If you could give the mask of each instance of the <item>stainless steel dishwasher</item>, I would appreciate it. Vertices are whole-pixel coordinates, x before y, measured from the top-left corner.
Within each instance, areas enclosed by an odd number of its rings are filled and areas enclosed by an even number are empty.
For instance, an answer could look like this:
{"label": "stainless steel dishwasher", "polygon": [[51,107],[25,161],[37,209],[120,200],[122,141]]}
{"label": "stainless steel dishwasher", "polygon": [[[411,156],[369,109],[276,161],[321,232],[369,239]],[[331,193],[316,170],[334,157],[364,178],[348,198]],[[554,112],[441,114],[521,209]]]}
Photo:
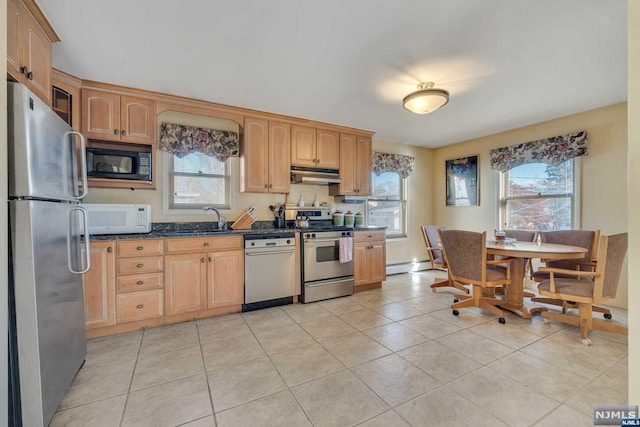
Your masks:
{"label": "stainless steel dishwasher", "polygon": [[296,261],[295,252],[296,248],[295,235],[292,231],[291,233],[257,234],[251,234],[245,235],[245,299],[242,310],[247,311],[292,303],[295,293],[295,279]]}

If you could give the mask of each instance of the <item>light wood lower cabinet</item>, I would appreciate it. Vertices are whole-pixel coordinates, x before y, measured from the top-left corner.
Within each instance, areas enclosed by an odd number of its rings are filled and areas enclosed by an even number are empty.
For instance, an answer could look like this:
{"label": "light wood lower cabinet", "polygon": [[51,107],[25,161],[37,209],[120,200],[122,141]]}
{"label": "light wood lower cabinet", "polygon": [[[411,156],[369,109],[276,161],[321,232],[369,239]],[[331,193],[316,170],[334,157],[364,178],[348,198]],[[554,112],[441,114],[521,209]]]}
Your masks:
{"label": "light wood lower cabinet", "polygon": [[116,324],[161,317],[164,313],[163,270],[164,265],[163,261],[164,243],[163,239],[140,239],[138,240],[121,240],[117,242],[116,277]]}
{"label": "light wood lower cabinet", "polygon": [[363,231],[354,233],[354,285],[356,291],[380,287],[382,282],[386,279],[386,254],[385,231]]}
{"label": "light wood lower cabinet", "polygon": [[166,287],[165,292],[166,314],[169,315],[202,310],[205,308],[206,282],[207,267],[206,252],[175,255],[169,255],[165,256],[165,281]]}
{"label": "light wood lower cabinet", "polygon": [[207,253],[207,308],[213,308],[230,305],[241,304],[244,302],[244,250],[228,251],[211,253]]}
{"label": "light wood lower cabinet", "polygon": [[90,329],[114,325],[116,321],[115,306],[115,290],[116,286],[115,267],[115,241],[95,241],[90,243],[90,258],[91,268],[83,277],[83,287],[85,314],[86,328]]}
{"label": "light wood lower cabinet", "polygon": [[[221,237],[210,238],[166,239],[167,252],[188,252],[177,254],[170,254],[165,256],[165,310],[167,315],[198,311],[208,309],[242,304],[244,299],[244,251],[242,250],[243,240],[241,236]],[[216,248],[216,250],[203,251],[202,248]]]}
{"label": "light wood lower cabinet", "polygon": [[146,319],[151,318],[158,317],[163,314],[163,305],[164,301],[162,289],[153,290],[123,293],[117,295],[117,322],[120,323]]}

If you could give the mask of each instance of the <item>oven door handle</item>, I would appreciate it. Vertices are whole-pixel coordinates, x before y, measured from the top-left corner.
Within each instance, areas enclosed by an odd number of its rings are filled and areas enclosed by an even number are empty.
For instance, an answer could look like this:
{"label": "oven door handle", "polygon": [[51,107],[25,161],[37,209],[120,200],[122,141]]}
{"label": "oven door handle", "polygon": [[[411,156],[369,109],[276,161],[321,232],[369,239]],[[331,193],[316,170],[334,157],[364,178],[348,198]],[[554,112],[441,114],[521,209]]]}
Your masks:
{"label": "oven door handle", "polygon": [[336,244],[337,246],[339,243],[339,238],[332,238],[328,239],[314,239],[310,241],[308,240],[303,243],[306,245],[311,245],[315,246],[321,244],[332,242]]}
{"label": "oven door handle", "polygon": [[338,283],[348,282],[349,280],[353,280],[352,276],[350,277],[345,277],[335,280],[327,281],[323,281],[319,283],[305,283],[305,285],[304,286],[308,288],[319,287],[333,284]]}
{"label": "oven door handle", "polygon": [[270,251],[250,252],[245,252],[246,257],[247,256],[264,256],[276,254],[290,254],[295,252],[294,248],[293,250],[288,250]]}

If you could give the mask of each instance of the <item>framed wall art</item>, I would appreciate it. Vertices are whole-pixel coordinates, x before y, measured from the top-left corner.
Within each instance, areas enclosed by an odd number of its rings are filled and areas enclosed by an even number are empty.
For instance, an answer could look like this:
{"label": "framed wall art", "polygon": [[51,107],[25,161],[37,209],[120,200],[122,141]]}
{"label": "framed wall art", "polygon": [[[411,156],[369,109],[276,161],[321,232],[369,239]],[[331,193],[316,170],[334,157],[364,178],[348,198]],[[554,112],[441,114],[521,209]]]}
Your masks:
{"label": "framed wall art", "polygon": [[478,166],[478,156],[474,155],[445,161],[446,178],[446,206],[479,206],[479,189]]}

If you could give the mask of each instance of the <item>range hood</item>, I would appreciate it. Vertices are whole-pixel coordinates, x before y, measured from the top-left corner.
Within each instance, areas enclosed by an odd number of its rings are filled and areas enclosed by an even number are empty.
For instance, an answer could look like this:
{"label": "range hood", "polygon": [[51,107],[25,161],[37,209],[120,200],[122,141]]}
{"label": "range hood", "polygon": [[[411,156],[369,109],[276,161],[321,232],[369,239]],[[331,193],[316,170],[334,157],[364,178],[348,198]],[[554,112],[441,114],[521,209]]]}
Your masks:
{"label": "range hood", "polygon": [[291,183],[297,183],[321,185],[337,184],[341,183],[338,170],[332,169],[308,168],[293,166],[291,168]]}

